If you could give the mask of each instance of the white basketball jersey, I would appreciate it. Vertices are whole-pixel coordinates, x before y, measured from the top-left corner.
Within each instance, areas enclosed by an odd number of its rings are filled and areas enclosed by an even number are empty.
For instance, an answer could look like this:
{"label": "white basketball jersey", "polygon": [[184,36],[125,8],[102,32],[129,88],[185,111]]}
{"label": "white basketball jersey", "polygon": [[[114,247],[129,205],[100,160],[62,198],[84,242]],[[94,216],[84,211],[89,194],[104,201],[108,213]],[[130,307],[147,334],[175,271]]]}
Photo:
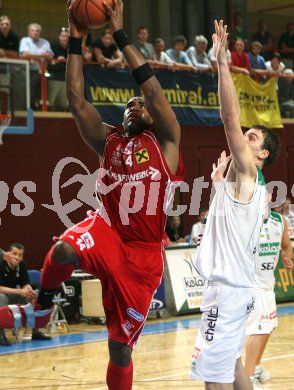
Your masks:
{"label": "white basketball jersey", "polygon": [[256,272],[254,278],[255,286],[264,289],[272,289],[275,283],[274,269],[275,269],[278,261],[281,247],[281,244],[284,227],[283,220],[280,214],[273,212],[271,212],[268,219],[265,220],[262,226],[259,243],[258,250],[256,254]]}
{"label": "white basketball jersey", "polygon": [[261,228],[266,208],[266,189],[264,179],[260,169],[257,167],[257,175],[253,194],[251,200],[247,203],[239,202],[232,197],[227,189],[228,185],[226,179],[220,184],[218,189],[210,206],[201,243],[198,249],[196,257],[195,266],[202,277],[206,279],[211,283],[224,283],[232,286],[245,287],[254,287],[254,282],[255,264],[254,253],[256,252]]}

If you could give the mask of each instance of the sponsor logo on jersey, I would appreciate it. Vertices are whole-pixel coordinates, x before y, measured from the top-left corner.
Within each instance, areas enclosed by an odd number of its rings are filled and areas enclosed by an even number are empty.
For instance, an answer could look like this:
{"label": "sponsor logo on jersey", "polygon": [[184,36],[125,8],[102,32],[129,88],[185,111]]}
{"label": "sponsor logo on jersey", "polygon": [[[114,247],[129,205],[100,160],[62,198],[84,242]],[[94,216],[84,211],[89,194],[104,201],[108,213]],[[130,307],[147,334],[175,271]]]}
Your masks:
{"label": "sponsor logo on jersey", "polygon": [[65,284],[65,294],[69,297],[71,297],[75,296],[75,290],[74,286],[66,286]]}
{"label": "sponsor logo on jersey", "polygon": [[81,251],[82,251],[87,248],[88,249],[89,249],[95,245],[94,240],[90,233],[88,232],[86,232],[79,237],[76,242],[79,246]]}
{"label": "sponsor logo on jersey", "polygon": [[198,287],[203,287],[205,284],[205,280],[199,277],[184,277],[184,285],[185,289],[193,288]]}
{"label": "sponsor logo on jersey", "polygon": [[276,256],[279,251],[279,243],[277,242],[273,242],[275,243],[260,243],[259,248],[259,256]]}
{"label": "sponsor logo on jersey", "polygon": [[139,322],[142,322],[144,320],[144,316],[136,311],[136,310],[132,308],[128,308],[127,310],[127,314],[134,319]]}
{"label": "sponsor logo on jersey", "polygon": [[197,359],[201,351],[201,349],[197,347],[195,347],[192,355],[192,358]]}
{"label": "sponsor logo on jersey", "polygon": [[248,303],[246,313],[248,314],[254,309],[255,299],[256,298],[252,298],[252,300]]}
{"label": "sponsor logo on jersey", "polygon": [[261,266],[261,270],[274,270],[274,262],[264,262],[266,263],[262,263]]}
{"label": "sponsor logo on jersey", "polygon": [[207,317],[207,330],[205,331],[205,335],[207,341],[212,341],[214,337],[215,329],[218,318],[218,308],[216,307],[212,307],[214,308],[211,308],[209,313]]}
{"label": "sponsor logo on jersey", "polygon": [[123,331],[127,336],[131,336],[133,332],[132,333],[132,328],[133,330],[134,326],[131,322],[130,323],[127,319],[124,324],[121,324],[121,327]]}
{"label": "sponsor logo on jersey", "polygon": [[149,156],[148,152],[146,148],[145,148],[143,149],[142,149],[136,152],[135,153],[136,162],[139,164],[142,163],[149,161]]}
{"label": "sponsor logo on jersey", "polygon": [[156,180],[154,181],[160,180],[161,176],[161,175],[160,171],[150,166],[149,167],[149,168],[145,170],[132,174],[122,174],[114,172],[111,170],[108,171],[108,176],[119,182],[133,182],[140,181],[150,176],[152,180]]}

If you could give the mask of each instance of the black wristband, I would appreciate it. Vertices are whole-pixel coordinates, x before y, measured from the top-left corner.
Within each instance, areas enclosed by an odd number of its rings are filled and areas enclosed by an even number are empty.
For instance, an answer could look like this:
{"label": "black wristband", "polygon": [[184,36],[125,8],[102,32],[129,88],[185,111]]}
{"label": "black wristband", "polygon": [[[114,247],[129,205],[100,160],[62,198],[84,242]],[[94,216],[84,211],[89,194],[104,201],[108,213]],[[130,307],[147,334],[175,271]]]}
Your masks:
{"label": "black wristband", "polygon": [[118,30],[113,33],[113,37],[118,47],[121,51],[125,48],[124,47],[131,44],[131,42],[128,37],[125,33],[123,29],[119,29],[121,30]]}
{"label": "black wristband", "polygon": [[153,70],[149,64],[147,63],[144,64],[131,72],[137,84],[140,85],[142,84],[149,79],[154,76],[154,74]]}
{"label": "black wristband", "polygon": [[71,35],[68,40],[68,54],[71,54],[82,55],[82,38],[71,37]]}

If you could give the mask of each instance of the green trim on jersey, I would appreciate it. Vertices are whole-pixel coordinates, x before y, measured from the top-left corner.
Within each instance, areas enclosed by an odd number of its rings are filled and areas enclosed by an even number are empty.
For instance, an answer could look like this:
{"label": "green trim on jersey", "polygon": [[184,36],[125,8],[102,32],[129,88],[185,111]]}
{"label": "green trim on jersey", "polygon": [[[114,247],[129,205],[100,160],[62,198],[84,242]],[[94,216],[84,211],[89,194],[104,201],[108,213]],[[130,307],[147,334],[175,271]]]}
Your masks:
{"label": "green trim on jersey", "polygon": [[259,184],[264,186],[266,185],[264,177],[260,167],[256,166],[258,173],[258,182]]}
{"label": "green trim on jersey", "polygon": [[271,211],[270,214],[270,218],[271,218],[276,221],[280,223],[283,223],[283,220],[281,214],[280,214],[276,212]]}

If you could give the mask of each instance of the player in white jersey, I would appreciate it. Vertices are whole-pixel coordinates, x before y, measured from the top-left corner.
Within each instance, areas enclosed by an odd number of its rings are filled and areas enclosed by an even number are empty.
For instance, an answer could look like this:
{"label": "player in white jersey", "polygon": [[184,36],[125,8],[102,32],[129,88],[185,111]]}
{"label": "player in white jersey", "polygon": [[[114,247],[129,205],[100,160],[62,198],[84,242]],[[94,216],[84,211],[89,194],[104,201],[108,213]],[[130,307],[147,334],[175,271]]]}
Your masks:
{"label": "player in white jersey", "polygon": [[269,218],[265,220],[262,226],[258,248],[256,255],[256,269],[254,278],[255,288],[255,302],[253,311],[250,314],[247,322],[246,333],[249,337],[246,346],[246,353],[245,368],[253,383],[258,385],[257,381],[264,382],[271,378],[271,374],[262,369],[260,365],[261,358],[271,333],[277,325],[277,310],[274,290],[275,280],[274,271],[278,262],[281,248],[282,250],[282,261],[284,266],[287,271],[291,272],[293,268],[293,264],[292,260],[293,254],[291,242],[288,233],[288,226],[284,217],[276,212],[270,212]]}
{"label": "player in white jersey", "polygon": [[211,390],[252,389],[252,384],[241,362],[240,357],[245,336],[246,319],[253,306],[254,293],[253,289],[254,257],[263,220],[266,194],[261,168],[266,164],[274,161],[278,157],[279,143],[277,136],[269,129],[260,125],[254,125],[244,135],[240,125],[240,110],[236,92],[227,61],[225,50],[228,35],[222,21],[215,22],[215,33],[212,38],[218,66],[220,111],[232,160],[230,163],[226,177],[219,186],[209,209],[205,229],[195,262],[197,268],[202,277],[208,279],[208,285],[201,308],[203,314],[192,360],[191,377],[205,381],[205,388]]}

